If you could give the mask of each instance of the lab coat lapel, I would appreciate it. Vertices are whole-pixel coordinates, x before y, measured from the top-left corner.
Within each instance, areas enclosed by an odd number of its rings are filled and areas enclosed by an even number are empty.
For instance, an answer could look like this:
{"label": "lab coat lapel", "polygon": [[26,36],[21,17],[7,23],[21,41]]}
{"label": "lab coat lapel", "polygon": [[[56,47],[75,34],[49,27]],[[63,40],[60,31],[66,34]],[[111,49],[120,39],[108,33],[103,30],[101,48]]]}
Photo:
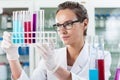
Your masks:
{"label": "lab coat lapel", "polygon": [[62,51],[61,49],[60,59],[61,57],[60,61],[61,60],[60,62],[62,63],[60,64],[63,68],[67,70],[67,51],[66,46],[65,49],[64,47]]}
{"label": "lab coat lapel", "polygon": [[86,42],[85,44],[79,55],[77,59],[73,65],[72,70],[71,68],[71,72],[76,73],[74,74],[78,74],[84,71],[84,69],[88,66],[89,58],[88,45]]}

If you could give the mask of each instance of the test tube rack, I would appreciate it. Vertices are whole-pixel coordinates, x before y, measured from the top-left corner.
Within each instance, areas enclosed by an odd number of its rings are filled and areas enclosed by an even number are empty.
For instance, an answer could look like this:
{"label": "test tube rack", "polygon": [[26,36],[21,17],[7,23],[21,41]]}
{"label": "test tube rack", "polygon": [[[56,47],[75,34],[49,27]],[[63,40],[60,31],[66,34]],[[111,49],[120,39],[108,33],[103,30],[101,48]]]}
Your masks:
{"label": "test tube rack", "polygon": [[37,11],[13,11],[13,32],[11,33],[12,35],[12,42],[15,44],[27,44],[38,43],[40,42],[44,44],[44,43],[47,44],[49,43],[49,39],[53,40],[56,45],[57,41],[57,35],[55,31],[44,31],[44,10],[41,10]]}

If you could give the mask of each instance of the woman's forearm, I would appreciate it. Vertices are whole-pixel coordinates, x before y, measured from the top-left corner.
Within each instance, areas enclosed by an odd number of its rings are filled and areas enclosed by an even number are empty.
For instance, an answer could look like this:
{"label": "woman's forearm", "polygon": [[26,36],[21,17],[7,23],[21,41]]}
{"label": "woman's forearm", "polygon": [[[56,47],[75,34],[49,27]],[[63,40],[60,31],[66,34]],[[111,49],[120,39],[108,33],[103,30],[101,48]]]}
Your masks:
{"label": "woman's forearm", "polygon": [[14,79],[15,80],[17,80],[20,76],[22,72],[22,68],[20,64],[19,60],[9,60],[10,68],[11,68],[12,76]]}
{"label": "woman's forearm", "polygon": [[71,72],[64,69],[65,68],[59,67],[55,73],[53,74],[60,80],[72,80]]}

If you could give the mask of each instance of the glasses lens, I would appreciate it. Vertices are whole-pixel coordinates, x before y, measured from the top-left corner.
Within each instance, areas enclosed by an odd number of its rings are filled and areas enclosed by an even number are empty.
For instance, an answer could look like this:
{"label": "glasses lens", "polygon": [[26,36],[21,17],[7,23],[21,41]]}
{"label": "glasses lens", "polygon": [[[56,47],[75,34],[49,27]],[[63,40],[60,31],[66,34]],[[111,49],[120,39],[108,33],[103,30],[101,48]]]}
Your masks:
{"label": "glasses lens", "polygon": [[71,29],[73,24],[71,21],[69,22],[64,23],[64,28],[67,29]]}
{"label": "glasses lens", "polygon": [[60,30],[61,27],[63,27],[67,30],[72,28],[74,23],[79,22],[79,20],[74,20],[76,21],[68,21],[62,24],[54,24],[53,27],[55,30]]}
{"label": "glasses lens", "polygon": [[58,27],[57,24],[54,24],[53,26],[54,30],[58,31],[57,30]]}

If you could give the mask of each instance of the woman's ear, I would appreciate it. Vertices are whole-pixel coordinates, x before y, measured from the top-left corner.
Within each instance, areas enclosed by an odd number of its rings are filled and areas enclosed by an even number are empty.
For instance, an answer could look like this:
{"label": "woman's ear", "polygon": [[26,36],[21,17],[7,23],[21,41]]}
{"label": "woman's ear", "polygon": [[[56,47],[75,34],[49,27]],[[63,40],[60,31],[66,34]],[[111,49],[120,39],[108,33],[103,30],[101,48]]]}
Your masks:
{"label": "woman's ear", "polygon": [[86,30],[88,26],[88,19],[86,19],[83,21],[84,27],[85,31]]}

